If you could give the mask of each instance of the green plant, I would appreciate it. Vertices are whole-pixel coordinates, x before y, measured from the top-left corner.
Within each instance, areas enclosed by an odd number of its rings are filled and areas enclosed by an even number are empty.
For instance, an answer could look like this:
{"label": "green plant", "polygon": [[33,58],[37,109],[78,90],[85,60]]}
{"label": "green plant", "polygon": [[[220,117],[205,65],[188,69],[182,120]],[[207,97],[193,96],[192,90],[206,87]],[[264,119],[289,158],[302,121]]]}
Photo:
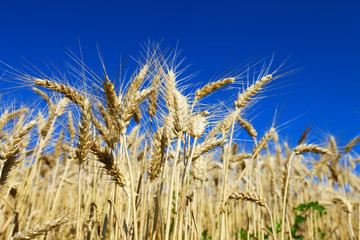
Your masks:
{"label": "green plant", "polygon": [[[297,232],[300,228],[301,223],[305,222],[305,221],[309,215],[309,211],[313,210],[315,213],[316,218],[322,217],[325,213],[326,215],[325,207],[321,206],[317,201],[313,202],[310,202],[302,204],[297,205],[299,206],[293,208],[293,209],[295,213],[294,219],[294,223],[291,229],[291,234],[292,238],[297,239],[304,239],[304,236],[300,235],[297,235]],[[322,240],[325,236],[325,232],[320,229],[322,228],[318,227],[317,229],[313,229],[315,233],[317,231],[320,235],[320,236]]]}

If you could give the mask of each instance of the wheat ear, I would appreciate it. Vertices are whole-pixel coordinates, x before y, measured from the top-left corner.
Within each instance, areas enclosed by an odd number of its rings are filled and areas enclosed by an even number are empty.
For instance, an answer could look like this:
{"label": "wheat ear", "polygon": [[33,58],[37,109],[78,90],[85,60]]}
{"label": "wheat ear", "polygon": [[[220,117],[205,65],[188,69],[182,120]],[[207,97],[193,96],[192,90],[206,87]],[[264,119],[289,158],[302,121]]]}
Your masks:
{"label": "wheat ear", "polygon": [[229,199],[241,200],[250,201],[255,203],[259,205],[260,206],[265,206],[265,202],[264,200],[258,193],[254,192],[245,192],[239,191],[241,192],[232,192],[234,193],[230,194]]}
{"label": "wheat ear", "polygon": [[81,167],[86,159],[91,147],[92,143],[91,119],[90,114],[91,116],[91,108],[90,103],[86,100],[84,103],[84,109],[80,112],[82,112],[82,116],[79,128],[79,135],[78,142],[76,150],[76,155],[79,161],[79,164]]}
{"label": "wheat ear", "polygon": [[201,99],[205,96],[216,90],[221,88],[225,86],[234,82],[235,80],[235,78],[223,78],[225,79],[221,79],[215,82],[210,83],[206,85],[200,89],[197,90],[195,94],[195,101],[197,101]]}
{"label": "wheat ear", "polygon": [[190,118],[190,122],[189,133],[191,137],[195,138],[200,138],[204,132],[205,129],[207,124],[207,117],[202,114],[196,114]]}
{"label": "wheat ear", "polygon": [[294,153],[297,155],[308,152],[312,152],[321,154],[325,154],[328,153],[328,150],[326,149],[313,144],[300,144],[294,149]]}
{"label": "wheat ear", "polygon": [[124,102],[128,102],[136,93],[140,87],[144,80],[149,69],[149,65],[147,64],[145,64],[139,72],[132,81],[129,87],[125,96],[124,97]]}
{"label": "wheat ear", "polygon": [[97,157],[96,160],[103,164],[105,169],[109,176],[111,176],[116,184],[123,188],[128,197],[130,196],[129,185],[129,180],[115,162],[114,154],[113,152],[109,147],[105,146],[105,147],[101,146],[100,142],[95,140],[91,147],[91,150],[93,154]]}
{"label": "wheat ear", "polygon": [[129,124],[132,117],[140,103],[144,101],[152,93],[153,89],[151,87],[141,91],[137,91],[128,102],[125,102],[121,111],[119,126],[120,132],[123,132]]}
{"label": "wheat ear", "polygon": [[195,148],[193,156],[193,160],[197,159],[198,158],[202,155],[210,151],[216,147],[220,146],[226,142],[228,140],[224,137],[218,139],[216,138],[214,138],[208,139],[204,142],[195,146]]}
{"label": "wheat ear", "polygon": [[175,108],[174,123],[175,130],[179,132],[186,132],[188,129],[188,122],[190,117],[189,112],[189,106],[186,97],[179,92],[181,91],[175,90],[174,95],[174,104]]}
{"label": "wheat ear", "polygon": [[28,109],[26,108],[21,108],[23,109],[16,110],[9,113],[8,110],[5,110],[3,114],[0,117],[0,140],[1,138],[1,132],[6,124],[13,119],[17,117],[22,115],[28,111]]}
{"label": "wheat ear", "polygon": [[339,196],[332,198],[332,202],[335,204],[340,204],[342,207],[344,212],[348,213],[348,214],[352,212],[353,208],[352,210],[352,206],[351,204],[348,200],[343,197]]}
{"label": "wheat ear", "polygon": [[360,142],[360,136],[357,137],[352,140],[346,145],[345,150],[346,153],[350,152],[351,149],[359,142]]}
{"label": "wheat ear", "polygon": [[118,98],[115,89],[114,85],[109,79],[107,75],[105,75],[104,88],[103,92],[104,91],[106,98],[107,105],[110,113],[115,116],[119,108],[120,104],[118,101]]}
{"label": "wheat ear", "polygon": [[162,167],[162,162],[165,145],[164,147],[164,140],[163,128],[158,128],[154,135],[154,139],[153,139],[152,143],[154,147],[152,154],[151,152],[151,157],[148,170],[149,176],[151,181],[153,181],[160,175]]}
{"label": "wheat ear", "polygon": [[39,95],[50,105],[51,105],[53,104],[51,100],[47,94],[39,89],[35,88],[32,88],[33,91]]}
{"label": "wheat ear", "polygon": [[241,126],[245,129],[249,136],[253,137],[251,138],[255,138],[257,137],[257,133],[255,129],[250,122],[247,121],[239,116],[237,116],[236,120],[238,121]]}
{"label": "wheat ear", "polygon": [[42,86],[44,87],[60,93],[64,95],[64,96],[68,98],[74,103],[82,107],[84,106],[85,97],[72,88],[61,83],[56,83],[52,81],[45,79],[34,78],[34,84],[38,86]]}
{"label": "wheat ear", "polygon": [[230,113],[222,120],[216,125],[212,128],[207,137],[207,139],[211,139],[215,137],[217,135],[221,133],[222,135],[226,135],[229,131],[233,123],[234,118],[239,114],[239,110],[237,109]]}
{"label": "wheat ear", "polygon": [[156,75],[152,83],[153,92],[151,93],[149,101],[148,115],[152,118],[155,116],[157,109],[158,90],[158,89],[160,82],[160,76]]}
{"label": "wheat ear", "polygon": [[142,114],[140,106],[137,106],[133,116],[134,121],[138,124],[140,123],[142,116]]}
{"label": "wheat ear", "polygon": [[76,130],[74,126],[72,115],[71,111],[69,111],[68,114],[67,124],[67,128],[69,133],[70,139],[73,141],[75,138],[76,134]]}
{"label": "wheat ear", "polygon": [[50,231],[59,229],[61,226],[68,222],[68,218],[66,217],[62,217],[51,221],[47,221],[41,224],[38,224],[31,228],[16,233],[13,239],[16,240],[22,240],[33,239],[38,237],[42,235],[44,235]]}
{"label": "wheat ear", "polygon": [[239,162],[246,159],[250,159],[252,156],[252,154],[241,153],[241,154],[234,155],[230,158],[230,162]]}
{"label": "wheat ear", "polygon": [[263,77],[259,80],[249,87],[245,89],[245,91],[239,94],[237,101],[235,101],[235,105],[238,109],[239,108],[245,107],[252,97],[260,91],[266,83],[270,82],[273,78],[271,74],[270,74]]}
{"label": "wheat ear", "polygon": [[352,225],[351,220],[352,206],[350,202],[348,200],[341,196],[340,196],[332,198],[332,202],[335,204],[340,204],[342,206],[343,210],[343,211],[347,213],[348,221],[349,226],[351,235],[353,240],[355,240],[355,236]]}
{"label": "wheat ear", "polygon": [[272,136],[275,132],[276,131],[274,127],[272,127],[262,138],[259,142],[257,146],[253,149],[253,154],[252,159],[255,159],[258,155],[265,147],[272,137]]}

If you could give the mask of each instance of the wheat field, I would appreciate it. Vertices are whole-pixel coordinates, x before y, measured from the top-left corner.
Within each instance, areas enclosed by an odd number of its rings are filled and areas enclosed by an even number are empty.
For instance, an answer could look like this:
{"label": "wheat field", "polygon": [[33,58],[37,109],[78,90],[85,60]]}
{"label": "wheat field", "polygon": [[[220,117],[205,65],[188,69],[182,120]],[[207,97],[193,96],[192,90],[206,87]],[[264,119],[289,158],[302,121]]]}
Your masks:
{"label": "wheat field", "polygon": [[[48,77],[42,74],[35,76],[13,70],[13,77],[32,87],[39,104],[26,104],[22,107],[2,107],[0,113],[0,239],[186,239],[276,239],[360,239],[360,179],[356,169],[360,159],[354,148],[360,141],[358,136],[343,147],[334,135],[321,143],[310,141],[312,132],[306,129],[296,145],[291,146],[279,136],[280,127],[274,122],[260,135],[247,117],[247,112],[256,104],[264,90],[286,74],[281,71],[283,66],[275,67],[264,63],[249,79],[240,74],[230,75],[204,84],[194,91],[186,94],[180,76],[182,69],[168,56],[156,48],[146,52],[133,73],[120,79],[110,79],[103,64],[103,72],[95,73],[81,63],[74,69],[79,79],[78,84],[71,84],[61,75]],[[237,87],[237,94],[225,108],[207,101],[213,93]],[[264,100],[258,108],[267,105]]]}

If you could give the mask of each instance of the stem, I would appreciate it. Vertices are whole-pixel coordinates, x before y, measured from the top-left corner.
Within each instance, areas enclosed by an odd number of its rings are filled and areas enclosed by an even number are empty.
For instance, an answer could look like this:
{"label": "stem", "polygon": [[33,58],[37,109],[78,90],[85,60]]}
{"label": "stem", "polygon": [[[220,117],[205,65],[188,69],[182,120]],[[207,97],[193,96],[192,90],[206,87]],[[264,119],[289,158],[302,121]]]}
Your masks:
{"label": "stem", "polygon": [[170,229],[171,213],[172,194],[173,190],[173,186],[176,169],[177,162],[181,145],[181,142],[182,132],[179,132],[177,138],[177,146],[176,146],[174,163],[171,175],[170,188],[169,187],[168,197],[167,214],[166,221],[165,240],[169,240]]}
{"label": "stem", "polygon": [[271,212],[267,204],[265,204],[265,208],[266,208],[270,217],[270,219],[272,227],[272,232],[274,240],[277,240],[276,235],[276,230],[273,220]]}
{"label": "stem", "polygon": [[183,188],[185,181],[186,183],[187,178],[189,174],[190,169],[192,162],[193,154],[194,156],[195,146],[197,141],[197,137],[195,137],[193,142],[192,151],[191,149],[190,159],[188,159],[186,167],[184,170],[183,176],[182,179],[182,185],[181,185]]}
{"label": "stem", "polygon": [[77,222],[76,235],[76,239],[81,239],[79,238],[80,226],[80,217],[81,213],[80,215],[81,201],[81,181],[80,183],[81,175],[81,165],[79,165],[79,169],[78,182],[78,209],[77,213],[78,217]]}
{"label": "stem", "polygon": [[128,154],[126,140],[125,134],[122,134],[123,138],[124,147],[125,155],[126,157],[129,170],[130,179],[131,189],[131,196],[132,206],[134,225],[134,239],[137,240],[138,240],[138,228],[137,223],[138,225],[137,219],[136,208],[135,191],[134,186],[135,188],[133,177],[130,159]]}
{"label": "stem", "polygon": [[352,240],[355,240],[355,236],[352,225],[351,221],[351,217],[350,213],[346,214],[348,215],[348,221],[351,234],[352,238]]}
{"label": "stem", "polygon": [[286,216],[286,221],[289,233],[290,233],[289,236],[290,240],[293,240],[291,233],[291,228],[289,219],[287,213]]}
{"label": "stem", "polygon": [[187,204],[186,203],[185,218],[185,229],[184,240],[188,240],[188,227],[189,211],[189,205],[188,200],[186,200]]}
{"label": "stem", "polygon": [[[35,171],[37,168],[39,164],[39,160],[46,143],[48,142],[51,136],[53,131],[53,127],[57,118],[56,115],[53,119],[48,132],[47,132],[45,137],[37,140],[36,147],[35,155],[33,154],[30,160],[30,162],[34,162],[31,168],[30,166],[27,175],[28,176],[24,182],[22,186],[22,196],[18,199],[21,199],[19,204],[16,208],[17,212],[22,212],[26,206],[22,206],[28,194],[29,187],[34,177]],[[34,159],[35,156],[35,161]]]}
{"label": "stem", "polygon": [[240,110],[237,108],[236,108],[234,116],[232,123],[230,138],[229,144],[228,147],[228,152],[225,158],[224,159],[224,169],[223,173],[224,175],[222,192],[221,207],[224,208],[222,212],[221,210],[221,240],[225,240],[226,234],[225,215],[226,211],[225,207],[226,199],[225,195],[226,189],[227,176],[228,170],[229,160],[231,148],[232,141],[234,130],[234,125],[236,120],[236,116],[238,115]]}
{"label": "stem", "polygon": [[148,201],[147,211],[146,226],[145,234],[145,238],[149,237],[148,236],[149,225],[150,217],[150,203],[151,191],[151,187],[152,185],[149,179],[148,178],[149,183],[148,190],[147,203]]}
{"label": "stem", "polygon": [[62,177],[58,187],[57,190],[54,200],[50,216],[53,217],[54,215],[54,211],[55,209],[58,196],[59,193],[65,178],[70,164],[70,163],[69,159],[68,161],[65,168],[64,172],[63,177]]}
{"label": "stem", "polygon": [[286,199],[290,175],[291,164],[292,160],[295,155],[293,151],[289,158],[288,169],[286,181],[285,185],[285,189],[283,199],[283,203],[282,220],[282,239],[284,239],[285,233],[285,221],[286,207],[286,203],[287,197]]}
{"label": "stem", "polygon": [[[192,163],[192,159],[194,154],[197,137],[195,137],[193,142],[192,149],[190,154],[190,158],[188,160],[183,173],[182,178],[181,185],[180,187],[182,188],[180,198],[180,205],[177,211],[178,215],[179,213],[180,215],[176,220],[178,221],[174,221],[175,227],[175,229],[177,229],[177,226],[181,224],[181,215],[182,209],[185,202],[185,200],[187,188],[186,180],[187,180],[190,170],[191,165]],[[185,221],[185,230],[187,227],[187,225]],[[174,236],[176,236],[176,231],[174,232]]]}
{"label": "stem", "polygon": [[[157,189],[157,193],[155,203],[155,210],[153,222],[152,235],[151,239],[155,239],[156,235],[157,225],[157,221],[160,209],[159,202],[160,200],[161,202],[161,198],[163,187],[165,176],[167,169],[167,162],[169,154],[169,146],[166,151],[166,156],[164,162],[164,167],[162,171],[162,174],[160,183],[158,183]],[[163,232],[164,231],[160,231],[162,235]],[[162,219],[160,217],[160,223]]]}
{"label": "stem", "polygon": [[358,213],[358,223],[359,225],[358,230],[359,228],[358,232],[358,236],[359,240],[360,240],[360,203],[359,201],[359,205],[358,210],[359,208]]}

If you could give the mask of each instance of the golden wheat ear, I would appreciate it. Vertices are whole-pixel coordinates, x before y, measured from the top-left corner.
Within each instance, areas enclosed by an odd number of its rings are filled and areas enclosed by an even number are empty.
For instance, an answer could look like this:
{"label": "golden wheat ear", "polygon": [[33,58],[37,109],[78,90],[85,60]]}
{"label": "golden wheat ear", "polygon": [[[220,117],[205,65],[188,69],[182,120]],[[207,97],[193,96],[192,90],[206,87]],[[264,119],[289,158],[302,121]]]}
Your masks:
{"label": "golden wheat ear", "polygon": [[238,121],[240,125],[244,128],[250,137],[255,138],[257,137],[257,133],[255,129],[250,122],[246,121],[246,120],[239,116],[237,116],[236,120]]}
{"label": "golden wheat ear", "polygon": [[237,108],[242,108],[246,106],[252,97],[256,94],[262,89],[264,85],[270,82],[273,78],[272,74],[270,74],[263,77],[259,80],[249,87],[245,89],[245,91],[239,94],[238,97],[237,101],[234,103]]}
{"label": "golden wheat ear", "polygon": [[345,150],[346,153],[350,152],[353,147],[360,142],[360,136],[357,137],[352,140],[346,145]]}
{"label": "golden wheat ear", "polygon": [[118,113],[119,109],[121,105],[121,102],[119,102],[118,97],[116,93],[114,85],[109,79],[107,75],[105,75],[104,88],[103,92],[104,91],[106,98],[107,106],[109,111],[111,115],[116,116]]}
{"label": "golden wheat ear", "polygon": [[79,135],[78,142],[76,150],[76,155],[79,161],[79,164],[82,165],[86,160],[90,150],[93,142],[92,140],[91,119],[91,107],[90,103],[86,100],[84,103],[84,108],[81,110],[82,116],[79,128]]}
{"label": "golden wheat ear", "polygon": [[129,184],[129,180],[128,179],[123,172],[116,163],[114,157],[114,152],[109,147],[105,146],[105,147],[101,146],[101,144],[99,140],[95,140],[91,145],[91,149],[92,153],[96,156],[96,160],[101,163],[102,163],[104,168],[109,176],[111,176],[116,184],[123,188],[128,197],[129,196],[130,196]]}
{"label": "golden wheat ear", "polygon": [[295,147],[294,152],[297,155],[308,152],[311,152],[321,154],[326,154],[330,152],[326,149],[313,144],[302,144]]}
{"label": "golden wheat ear", "polygon": [[245,192],[239,191],[241,192],[232,192],[234,193],[230,194],[229,199],[241,200],[253,202],[260,206],[265,206],[265,201],[258,193],[254,192]]}
{"label": "golden wheat ear", "polygon": [[[3,129],[6,124],[12,120],[28,112],[28,109],[26,108],[20,108],[22,109],[15,110],[11,112],[8,111],[10,110],[5,110],[2,115],[1,113],[0,120],[0,132],[1,133]],[[0,135],[1,136],[2,136],[1,134]]]}
{"label": "golden wheat ear", "polygon": [[163,165],[164,145],[165,136],[164,136],[162,127],[158,128],[154,135],[152,143],[153,147],[153,150],[150,157],[149,165],[148,170],[149,176],[151,181],[153,181],[160,175]]}
{"label": "golden wheat ear", "polygon": [[37,120],[32,120],[22,127],[16,132],[11,136],[6,139],[6,142],[0,145],[0,160],[5,160],[3,167],[1,171],[0,184],[0,191],[5,186],[13,172],[20,163],[18,159],[20,152],[26,148],[28,144],[28,139],[24,138],[29,132],[37,124]]}
{"label": "golden wheat ear", "polygon": [[58,230],[65,224],[69,221],[67,217],[60,217],[62,218],[55,219],[51,221],[50,220],[45,222],[41,224],[38,224],[32,227],[16,233],[13,239],[16,240],[20,240],[33,239],[41,236],[46,234],[51,231]]}
{"label": "golden wheat ear", "polygon": [[257,144],[253,150],[253,157],[251,158],[255,159],[266,146],[268,142],[269,142],[276,130],[273,126],[269,131],[265,133],[261,140],[259,141],[258,146]]}
{"label": "golden wheat ear", "polygon": [[212,82],[197,90],[195,94],[195,102],[198,101],[204,97],[212,92],[225,86],[234,82],[235,80],[235,78],[226,78],[213,82]]}
{"label": "golden wheat ear", "polygon": [[61,83],[57,83],[50,80],[44,79],[35,78],[33,83],[37,86],[41,86],[46,88],[60,93],[71,100],[72,102],[76,104],[82,108],[84,107],[84,102],[86,98],[84,96],[74,89],[66,85]]}
{"label": "golden wheat ear", "polygon": [[151,95],[150,95],[148,111],[148,115],[152,118],[154,117],[157,111],[157,107],[158,107],[157,103],[158,97],[158,92],[160,81],[160,77],[158,74],[153,80],[152,85],[153,91]]}

